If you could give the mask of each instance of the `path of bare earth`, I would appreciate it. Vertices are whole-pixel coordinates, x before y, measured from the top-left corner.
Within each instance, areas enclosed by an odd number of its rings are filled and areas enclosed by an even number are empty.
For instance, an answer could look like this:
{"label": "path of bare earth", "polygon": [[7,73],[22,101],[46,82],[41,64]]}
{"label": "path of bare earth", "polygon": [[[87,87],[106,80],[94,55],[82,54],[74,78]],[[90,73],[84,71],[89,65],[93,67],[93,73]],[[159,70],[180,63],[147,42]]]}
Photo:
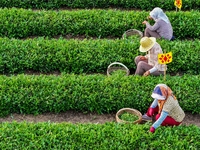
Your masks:
{"label": "path of bare earth", "polygon": [[[72,111],[66,111],[68,112],[58,113],[60,114],[49,113],[41,114],[36,116],[32,115],[13,114],[10,115],[4,118],[0,118],[0,122],[10,122],[15,121],[20,122],[24,121],[37,123],[38,122],[47,122],[47,121],[59,123],[63,122],[80,123],[100,123],[100,124],[108,122],[116,122],[115,115],[116,114],[103,114],[87,113],[88,114]],[[186,125],[190,125],[192,124],[196,125],[200,127],[200,114],[196,114],[186,113],[185,119],[184,120],[182,124]]]}

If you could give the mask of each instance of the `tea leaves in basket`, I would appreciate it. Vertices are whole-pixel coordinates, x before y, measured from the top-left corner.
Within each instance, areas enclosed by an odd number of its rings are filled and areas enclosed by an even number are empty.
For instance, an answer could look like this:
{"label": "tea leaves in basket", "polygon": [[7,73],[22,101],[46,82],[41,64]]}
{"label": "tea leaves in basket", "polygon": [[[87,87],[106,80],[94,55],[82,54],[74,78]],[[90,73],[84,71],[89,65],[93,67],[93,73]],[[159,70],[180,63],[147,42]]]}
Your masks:
{"label": "tea leaves in basket", "polygon": [[137,120],[138,120],[138,116],[135,115],[127,112],[122,113],[119,117],[120,119],[126,121],[133,122]]}

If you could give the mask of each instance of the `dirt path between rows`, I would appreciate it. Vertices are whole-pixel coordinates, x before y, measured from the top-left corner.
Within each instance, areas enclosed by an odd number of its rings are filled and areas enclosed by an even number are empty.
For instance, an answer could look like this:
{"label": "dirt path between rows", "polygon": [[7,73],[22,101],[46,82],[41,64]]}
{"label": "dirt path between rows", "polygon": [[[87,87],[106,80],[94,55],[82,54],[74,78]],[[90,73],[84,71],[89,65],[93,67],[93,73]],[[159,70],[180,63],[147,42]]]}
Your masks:
{"label": "dirt path between rows", "polygon": [[[16,114],[12,114],[4,118],[0,118],[0,122],[10,122],[15,121],[20,122],[24,121],[37,123],[38,122],[47,122],[47,121],[59,123],[63,122],[80,123],[102,123],[100,124],[107,122],[116,122],[115,118],[115,114],[106,114],[98,115],[100,114],[90,113],[86,114],[78,112],[72,111],[68,111],[66,112],[57,114],[51,113],[47,113],[35,116],[33,115],[26,115]],[[192,124],[196,125],[200,127],[200,114],[196,114],[186,113],[186,116],[182,124],[186,125],[190,125]]]}

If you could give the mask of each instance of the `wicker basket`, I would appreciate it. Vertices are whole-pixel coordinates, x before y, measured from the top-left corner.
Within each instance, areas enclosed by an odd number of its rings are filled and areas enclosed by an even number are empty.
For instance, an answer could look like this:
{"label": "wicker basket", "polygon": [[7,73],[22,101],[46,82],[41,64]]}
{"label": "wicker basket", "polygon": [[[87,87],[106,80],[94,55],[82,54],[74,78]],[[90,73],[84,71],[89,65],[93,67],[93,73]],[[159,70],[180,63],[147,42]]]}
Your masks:
{"label": "wicker basket", "polygon": [[[124,109],[120,109],[116,114],[116,121],[119,123],[128,123],[139,124],[142,120],[142,116],[141,112],[138,111],[138,110],[130,108],[122,108]],[[125,121],[120,119],[119,116],[125,112],[127,112],[136,116],[138,116],[138,120],[134,121],[135,122]]]}
{"label": "wicker basket", "polygon": [[[128,68],[123,64],[119,62],[114,62],[110,64],[107,69],[107,75],[110,76],[110,73],[117,70],[124,70],[125,71],[127,76],[131,73],[130,72]],[[116,65],[118,66],[115,66]]]}
{"label": "wicker basket", "polygon": [[125,32],[124,33],[122,36],[123,39],[126,39],[124,38],[134,35],[138,35],[141,39],[143,37],[143,33],[141,31],[134,29],[130,29]]}

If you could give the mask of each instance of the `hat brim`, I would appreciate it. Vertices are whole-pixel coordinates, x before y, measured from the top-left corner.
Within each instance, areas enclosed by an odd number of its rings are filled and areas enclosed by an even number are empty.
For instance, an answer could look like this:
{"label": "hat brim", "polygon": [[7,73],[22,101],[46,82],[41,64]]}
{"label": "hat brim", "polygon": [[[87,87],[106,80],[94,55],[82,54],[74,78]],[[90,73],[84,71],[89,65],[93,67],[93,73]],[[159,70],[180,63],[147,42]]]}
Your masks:
{"label": "hat brim", "polygon": [[139,47],[140,52],[147,52],[148,51],[153,47],[156,42],[156,38],[154,37],[150,37],[149,39],[153,41],[153,43],[147,47],[145,47],[145,48],[140,45],[140,49]]}

